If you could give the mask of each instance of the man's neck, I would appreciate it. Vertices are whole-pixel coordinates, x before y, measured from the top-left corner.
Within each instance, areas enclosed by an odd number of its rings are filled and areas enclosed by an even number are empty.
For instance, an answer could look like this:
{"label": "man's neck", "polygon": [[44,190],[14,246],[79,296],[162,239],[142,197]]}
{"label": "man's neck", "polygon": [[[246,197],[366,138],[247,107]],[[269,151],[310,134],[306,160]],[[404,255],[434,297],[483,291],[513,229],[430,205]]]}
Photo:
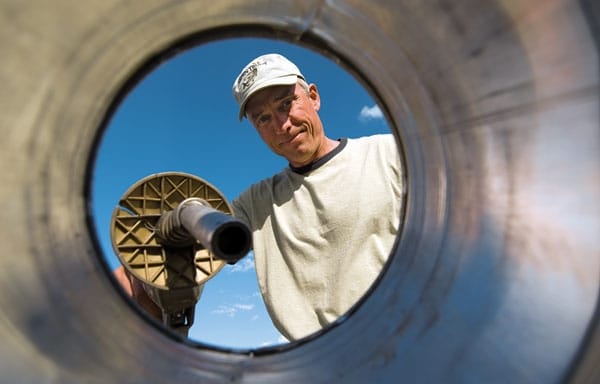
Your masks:
{"label": "man's neck", "polygon": [[305,174],[310,171],[318,168],[327,162],[343,149],[347,141],[346,139],[332,140],[327,139],[331,142],[327,144],[329,150],[323,155],[318,157],[312,161],[308,163],[298,167],[290,163],[289,165],[291,170],[296,173],[301,174]]}

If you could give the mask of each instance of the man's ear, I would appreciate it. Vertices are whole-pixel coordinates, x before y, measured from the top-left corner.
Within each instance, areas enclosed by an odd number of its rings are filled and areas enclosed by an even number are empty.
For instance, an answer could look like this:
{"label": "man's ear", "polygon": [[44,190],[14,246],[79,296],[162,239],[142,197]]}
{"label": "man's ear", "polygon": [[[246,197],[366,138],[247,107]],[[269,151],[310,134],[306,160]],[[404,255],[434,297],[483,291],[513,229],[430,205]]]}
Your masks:
{"label": "man's ear", "polygon": [[313,104],[314,109],[317,111],[320,109],[320,95],[317,87],[315,83],[309,85],[309,92],[308,94],[310,99]]}

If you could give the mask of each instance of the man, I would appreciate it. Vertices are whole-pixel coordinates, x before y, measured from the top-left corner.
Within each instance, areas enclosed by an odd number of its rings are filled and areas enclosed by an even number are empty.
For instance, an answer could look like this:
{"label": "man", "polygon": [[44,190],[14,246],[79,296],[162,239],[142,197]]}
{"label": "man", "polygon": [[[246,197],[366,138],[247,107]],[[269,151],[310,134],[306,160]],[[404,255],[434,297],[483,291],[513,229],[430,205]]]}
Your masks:
{"label": "man", "polygon": [[[308,84],[296,65],[277,53],[259,56],[244,68],[233,84],[233,94],[239,105],[239,119],[247,118],[270,149],[287,160],[290,164],[279,173],[250,187],[232,202],[235,216],[246,223],[252,231],[256,271],[260,290],[273,323],[288,340],[295,340],[317,331],[348,311],[363,295],[378,276],[392,248],[399,227],[404,191],[403,175],[396,143],[392,135],[378,135],[356,139],[333,140],[326,136],[318,113],[322,103],[316,84]],[[115,274],[128,293],[154,316],[160,319],[160,310],[148,299],[139,283],[131,279],[121,267]]]}
{"label": "man", "polygon": [[286,338],[294,340],[319,330],[345,313],[366,291],[377,277],[393,246],[399,225],[404,185],[397,147],[392,135],[378,135],[356,139],[333,140],[326,136],[318,111],[322,105],[316,84],[308,84],[296,65],[277,53],[259,56],[244,68],[233,84],[233,94],[239,106],[239,119],[246,117],[273,152],[287,159],[290,165],[279,173],[252,186],[232,202],[235,215],[249,226],[252,231],[256,270],[260,289],[273,323]]}

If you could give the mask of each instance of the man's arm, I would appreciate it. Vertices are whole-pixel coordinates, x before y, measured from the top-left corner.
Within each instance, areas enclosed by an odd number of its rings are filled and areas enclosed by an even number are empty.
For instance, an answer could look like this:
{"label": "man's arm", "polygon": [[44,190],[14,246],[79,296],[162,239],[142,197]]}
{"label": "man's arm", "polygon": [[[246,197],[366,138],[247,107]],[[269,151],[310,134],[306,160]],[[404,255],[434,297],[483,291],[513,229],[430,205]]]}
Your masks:
{"label": "man's arm", "polygon": [[125,292],[149,314],[160,321],[162,318],[162,311],[150,298],[139,281],[131,276],[123,266],[121,266],[112,271],[115,277]]}

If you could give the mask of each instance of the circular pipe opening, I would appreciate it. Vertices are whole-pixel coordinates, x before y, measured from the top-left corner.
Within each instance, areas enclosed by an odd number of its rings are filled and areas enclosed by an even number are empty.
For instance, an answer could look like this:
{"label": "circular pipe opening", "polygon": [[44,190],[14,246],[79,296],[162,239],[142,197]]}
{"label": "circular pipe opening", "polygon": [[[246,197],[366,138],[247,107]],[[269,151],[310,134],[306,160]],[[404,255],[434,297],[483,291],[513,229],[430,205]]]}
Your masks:
{"label": "circular pipe opening", "polygon": [[228,261],[236,262],[244,256],[245,256],[250,248],[251,239],[249,233],[244,229],[246,228],[235,223],[230,223],[225,225],[224,225],[219,236],[219,240],[217,243],[218,253],[226,256]]}
{"label": "circular pipe opening", "polygon": [[[5,80],[1,89],[5,133],[0,154],[6,172],[3,186],[5,254],[14,255],[1,271],[1,368],[6,381],[109,382],[233,382],[290,383],[371,382],[395,380],[441,382],[486,382],[500,377],[509,382],[548,382],[597,377],[598,325],[598,226],[598,120],[598,5],[593,0],[532,2],[348,2],[340,1],[286,2],[230,0],[216,2],[88,3],[56,0],[49,6],[27,2],[3,2],[0,32],[6,53],[2,68]],[[407,171],[411,177],[404,230],[391,261],[373,293],[344,323],[279,353],[188,348],[188,341],[151,329],[122,300],[114,300],[114,288],[96,257],[99,241],[84,228],[95,228],[91,218],[85,216],[90,194],[91,156],[110,104],[124,87],[136,85],[131,75],[192,35],[205,39],[258,34],[309,44],[334,54],[345,67],[360,73],[387,107],[386,113],[403,145]]]}
{"label": "circular pipe opening", "polygon": [[[188,172],[208,179],[219,188],[225,184],[226,195],[231,199],[241,191],[227,186],[225,173],[234,179],[245,178],[248,185],[279,171],[286,163],[272,154],[256,165],[241,149],[237,149],[236,144],[259,147],[256,153],[269,152],[249,123],[238,124],[233,113],[228,123],[193,126],[188,122],[183,124],[189,131],[181,130],[171,139],[161,138],[152,143],[160,134],[161,127],[142,125],[140,137],[126,139],[118,136],[120,130],[135,130],[123,125],[121,121],[133,123],[131,117],[120,117],[120,110],[128,103],[140,106],[139,101],[128,101],[129,95],[136,96],[137,89],[157,77],[170,86],[177,83],[185,66],[192,62],[199,73],[227,69],[227,62],[234,62],[232,55],[221,52],[221,57],[214,54],[217,45],[226,46],[225,51],[232,52],[236,39],[219,39],[219,33],[209,33],[214,40],[207,41],[199,36],[192,36],[175,44],[143,64],[117,96],[106,119],[107,132],[109,145],[101,144],[96,157],[97,164],[109,158],[114,161],[114,153],[124,153],[126,168],[112,164],[99,171],[96,164],[93,188],[97,188],[95,196],[118,195],[120,190],[129,188],[125,183],[108,191],[109,180],[134,180],[147,174],[172,170]],[[225,89],[226,96],[218,98],[218,103],[228,103],[231,111],[235,110],[229,84],[245,64],[255,56],[273,51],[281,52],[297,62],[309,82],[317,82],[324,105],[322,115],[327,133],[339,137],[351,137],[391,132],[382,108],[370,95],[371,91],[362,87],[365,83],[339,66],[340,60],[331,54],[323,56],[318,53],[320,45],[315,42],[301,46],[279,40],[260,38],[263,33],[259,29],[251,31],[258,37],[236,40],[247,47],[234,66],[229,77],[219,85]],[[206,326],[206,316],[246,317],[246,324],[231,324],[230,329],[246,329],[256,316],[262,316],[262,323],[270,321],[262,303],[256,301],[258,291],[238,292],[239,297],[245,296],[248,301],[233,303],[231,298],[215,305],[215,291],[227,290],[226,279],[239,271],[254,275],[252,258],[246,258],[238,265],[228,266],[206,284],[197,307],[203,311],[196,314],[196,322],[190,333],[191,342],[199,342],[201,346],[243,350],[250,347],[257,353],[268,353],[270,345],[280,347],[289,342],[276,331],[270,331],[272,336],[254,344],[244,344],[242,336],[232,339],[230,335],[221,343],[211,335],[221,333],[208,326],[208,335],[195,327]],[[169,88],[174,101],[168,102],[176,105],[189,103],[189,91],[183,91],[184,97],[177,99],[177,89]],[[96,226],[101,233],[105,230],[98,217],[106,216],[106,208],[100,211],[95,203]],[[225,228],[227,238],[240,239],[239,227]],[[234,249],[222,239],[216,251],[239,252],[239,247]],[[200,122],[200,118],[180,110],[182,120]],[[210,134],[207,130],[230,130],[225,139]],[[104,245],[104,252],[108,257],[109,269],[116,268],[115,260]],[[261,176],[249,169],[239,174],[240,165],[261,169]],[[198,164],[191,165],[186,153],[193,153],[197,145],[198,151],[192,159]],[[131,151],[119,146],[129,142],[137,142]],[[146,111],[157,111],[159,107],[150,105],[142,108]],[[169,117],[158,115],[149,120],[162,121]],[[349,123],[354,122],[355,131],[343,128]],[[216,114],[215,107],[211,106],[204,114]],[[253,317],[246,316],[251,308],[259,313]],[[217,93],[204,87],[199,93]],[[197,101],[187,108],[200,109]],[[169,155],[163,148],[177,148]],[[348,114],[348,105],[353,105],[354,113]],[[195,129],[206,132],[200,135],[189,130]],[[202,308],[203,300],[213,306]],[[254,326],[252,333],[257,334],[260,327]],[[255,284],[245,284],[253,289],[258,289]],[[147,132],[152,132],[149,138],[143,137]],[[342,114],[347,115],[344,121],[339,118]],[[184,137],[181,147],[176,143]],[[183,165],[176,164],[178,156]],[[331,132],[327,129],[328,123],[332,126]],[[219,31],[227,37],[229,32]],[[150,98],[151,94],[137,99]],[[167,132],[173,129],[170,122]],[[102,204],[110,207],[110,201]],[[131,173],[127,176],[121,169]],[[214,150],[221,145],[223,150]],[[343,106],[337,101],[343,99]],[[141,169],[136,173],[135,166]]]}

